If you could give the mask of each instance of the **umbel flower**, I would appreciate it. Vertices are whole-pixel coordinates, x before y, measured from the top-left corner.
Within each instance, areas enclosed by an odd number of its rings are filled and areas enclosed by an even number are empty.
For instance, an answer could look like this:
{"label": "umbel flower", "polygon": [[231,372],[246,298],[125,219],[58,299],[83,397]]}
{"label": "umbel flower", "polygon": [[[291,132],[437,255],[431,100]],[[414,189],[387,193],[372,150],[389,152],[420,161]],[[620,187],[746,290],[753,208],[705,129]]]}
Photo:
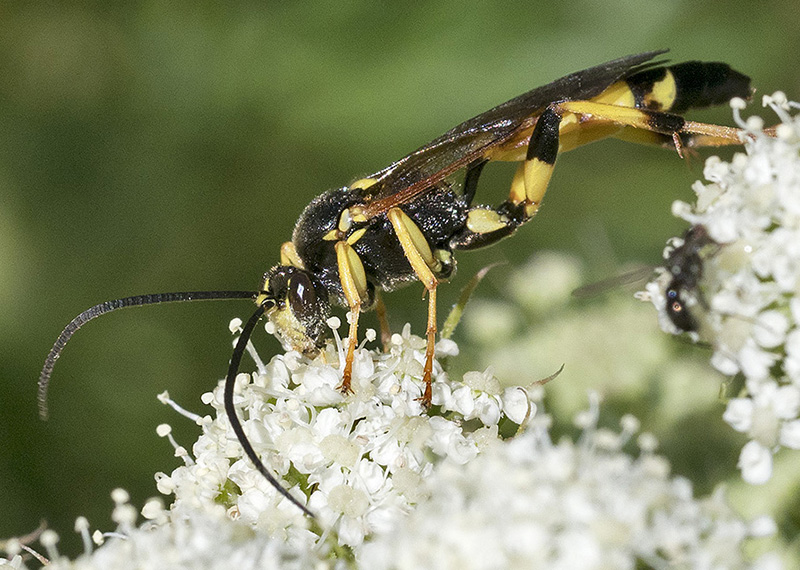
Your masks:
{"label": "umbel flower", "polygon": [[[500,421],[521,425],[532,408],[522,388],[501,389],[491,375],[471,373],[461,381],[450,381],[440,367],[434,389],[432,411],[424,411],[419,401],[421,367],[424,360],[425,340],[411,334],[407,325],[402,334],[394,334],[389,352],[358,350],[353,373],[353,394],[343,395],[339,389],[342,377],[339,368],[324,362],[337,361],[334,353],[310,361],[294,352],[277,356],[256,375],[239,374],[235,402],[252,445],[290,489],[316,515],[314,525],[325,532],[314,531],[301,511],[284,498],[252,467],[233,434],[223,408],[222,385],[202,398],[216,409],[216,417],[199,418],[204,431],[192,449],[195,457],[169,475],[157,474],[158,490],[175,496],[175,505],[217,511],[309,549],[320,547],[320,540],[339,546],[356,547],[377,530],[384,528],[423,499],[421,484],[441,458],[461,465],[471,460],[491,441],[497,439]],[[455,343],[445,340],[438,344],[439,355],[458,353]],[[342,350],[339,338],[330,351]]]}
{"label": "umbel flower", "polygon": [[[249,568],[586,568],[781,568],[774,556],[765,555],[750,564],[742,551],[750,538],[771,534],[775,525],[767,517],[746,523],[727,506],[721,493],[697,501],[687,480],[670,476],[668,462],[655,454],[655,437],[638,434],[638,457],[623,452],[637,436],[638,420],[626,415],[618,432],[598,428],[599,398],[592,395],[590,408],[574,420],[581,433],[577,440],[554,441],[550,434],[553,419],[542,411],[543,386],[501,389],[490,371],[466,373],[461,381],[450,380],[439,364],[432,409],[420,408],[418,374],[424,358],[425,340],[410,333],[408,328],[393,337],[390,352],[359,349],[354,376],[358,381],[353,395],[344,396],[336,389],[342,378],[338,368],[319,359],[311,361],[293,352],[275,357],[255,374],[239,376],[236,401],[250,439],[278,476],[317,515],[312,521],[273,489],[242,455],[221,404],[222,384],[202,399],[214,408],[215,416],[198,416],[183,410],[165,395],[160,398],[203,427],[190,453],[173,440],[168,426],[159,426],[159,434],[170,439],[185,465],[155,476],[160,490],[175,497],[168,510],[152,499],[141,512],[148,521],[136,526],[136,513],[124,492],[114,492],[116,532],[95,536],[103,544],[92,551],[85,522],[80,525],[87,553],[73,562],[57,554],[55,532],[42,539],[54,570],[83,570],[151,568],[190,569]],[[455,355],[456,345],[448,340],[439,344],[440,354]],[[29,568],[18,554],[6,563],[18,570]]]}
{"label": "umbel flower", "polygon": [[772,533],[775,524],[765,517],[747,525],[728,506],[721,491],[703,500],[694,499],[690,482],[680,477],[670,477],[668,462],[654,453],[655,437],[645,433],[638,436],[639,454],[636,458],[621,451],[638,431],[638,421],[632,416],[622,417],[620,432],[598,428],[599,400],[594,394],[590,409],[578,414],[574,423],[583,431],[577,441],[567,438],[554,442],[550,435],[551,418],[543,414],[536,417],[524,434],[506,443],[495,441],[483,454],[462,467],[446,461],[429,482],[430,499],[420,506],[392,532],[383,533],[363,549],[361,561],[366,569],[423,569],[446,568],[494,570],[533,568],[593,569],[598,568],[774,568],[778,561],[770,554],[749,565],[740,548],[747,538]]}
{"label": "umbel flower", "polygon": [[[694,322],[692,337],[713,347],[712,365],[724,374],[743,379],[743,384],[728,402],[723,418],[736,430],[750,437],[740,453],[739,464],[744,480],[754,484],[765,483],[772,475],[772,455],[783,447],[800,450],[800,272],[800,115],[790,116],[790,111],[799,105],[788,102],[782,92],[763,99],[782,122],[767,134],[759,117],[740,118],[743,101],[733,101],[735,121],[749,134],[744,143],[745,153],[737,153],[729,164],[714,156],[707,160],[703,174],[709,183],[695,182],[696,204],[675,202],[673,212],[709,238],[700,251],[701,271],[697,286],[681,290],[683,307]],[[663,293],[679,268],[663,268],[658,279],[648,285],[644,297],[655,304],[663,330],[680,334],[667,311],[668,305]],[[673,238],[664,253],[669,260],[676,248],[684,246],[683,238]]]}
{"label": "umbel flower", "polygon": [[[80,517],[76,523],[76,531],[83,535],[85,554],[73,561],[59,555],[57,547],[58,537],[53,530],[44,531],[40,540],[50,561],[46,567],[50,570],[121,570],[148,569],[181,570],[256,570],[269,569],[304,570],[315,567],[319,560],[314,551],[299,551],[290,544],[256,531],[249,526],[199,510],[187,510],[174,506],[166,512],[158,499],[149,500],[141,512],[148,521],[137,526],[138,512],[129,502],[126,491],[118,489],[112,492],[112,498],[116,504],[112,516],[117,526],[114,532],[104,533],[97,531],[90,538],[86,519]],[[23,562],[21,554],[15,554],[10,561],[0,560],[2,570],[24,570],[32,567]],[[98,547],[93,549],[92,538]]]}

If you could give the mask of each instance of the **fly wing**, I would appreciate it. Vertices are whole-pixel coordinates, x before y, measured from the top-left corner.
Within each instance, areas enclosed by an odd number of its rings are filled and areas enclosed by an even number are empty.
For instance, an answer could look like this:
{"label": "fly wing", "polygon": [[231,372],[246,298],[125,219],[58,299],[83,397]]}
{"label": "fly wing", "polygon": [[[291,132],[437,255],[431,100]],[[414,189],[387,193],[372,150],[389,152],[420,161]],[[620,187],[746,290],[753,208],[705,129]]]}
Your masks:
{"label": "fly wing", "polygon": [[492,149],[512,139],[522,131],[532,128],[541,112],[552,102],[589,99],[599,94],[619,79],[663,62],[649,62],[656,56],[666,52],[662,50],[628,56],[568,75],[551,83],[527,92],[460,124],[439,137],[370,177],[376,181],[367,191],[368,198],[366,212],[368,217],[379,215],[398,205],[405,203],[476,160],[486,158]]}

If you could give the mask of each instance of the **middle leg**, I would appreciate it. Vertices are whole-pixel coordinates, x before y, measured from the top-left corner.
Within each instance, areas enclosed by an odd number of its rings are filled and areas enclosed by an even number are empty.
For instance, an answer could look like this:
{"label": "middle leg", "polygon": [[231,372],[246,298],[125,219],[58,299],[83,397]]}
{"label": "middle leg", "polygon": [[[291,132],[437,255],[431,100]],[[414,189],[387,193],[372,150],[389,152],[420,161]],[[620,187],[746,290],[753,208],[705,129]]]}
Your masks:
{"label": "middle leg", "polygon": [[434,272],[441,268],[441,263],[436,260],[426,239],[412,219],[399,208],[395,207],[388,211],[388,217],[394,229],[406,257],[415,273],[425,287],[429,297],[428,302],[428,315],[426,335],[427,339],[426,354],[423,376],[424,390],[420,400],[423,406],[427,408],[431,405],[432,395],[432,372],[437,328],[436,315],[436,289],[439,283]]}
{"label": "middle leg", "polygon": [[352,369],[355,349],[358,342],[357,334],[359,317],[362,307],[369,301],[369,290],[365,271],[360,258],[356,252],[345,239],[335,244],[340,281],[350,312],[350,323],[348,341],[348,347],[340,390],[346,393],[351,391]]}

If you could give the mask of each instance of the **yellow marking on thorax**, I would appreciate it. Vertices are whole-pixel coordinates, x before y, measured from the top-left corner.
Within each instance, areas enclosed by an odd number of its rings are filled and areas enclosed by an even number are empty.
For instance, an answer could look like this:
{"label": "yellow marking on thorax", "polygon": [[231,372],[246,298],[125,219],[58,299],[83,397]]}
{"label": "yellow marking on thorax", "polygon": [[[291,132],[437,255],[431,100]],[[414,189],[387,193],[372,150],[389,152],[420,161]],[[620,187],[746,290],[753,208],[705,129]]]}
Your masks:
{"label": "yellow marking on thorax", "polygon": [[366,232],[366,228],[362,228],[355,231],[349,236],[348,236],[346,240],[349,245],[354,245],[357,241],[361,239]]}
{"label": "yellow marking on thorax", "polygon": [[348,187],[351,189],[366,189],[375,184],[378,180],[371,178],[364,178],[355,181]]}
{"label": "yellow marking on thorax", "polygon": [[353,221],[351,214],[349,209],[344,209],[340,215],[339,221],[337,227],[340,232],[345,233],[352,227]]}
{"label": "yellow marking on thorax", "polygon": [[365,214],[363,205],[358,204],[348,208],[351,218],[354,223],[362,223],[367,221],[367,218]]}
{"label": "yellow marking on thorax", "polygon": [[329,231],[324,235],[322,239],[328,241],[332,241],[345,240],[352,245],[364,235],[366,228],[357,229],[348,238],[347,234],[353,227],[354,223],[362,223],[367,221],[362,205],[356,205],[342,211],[336,228]]}

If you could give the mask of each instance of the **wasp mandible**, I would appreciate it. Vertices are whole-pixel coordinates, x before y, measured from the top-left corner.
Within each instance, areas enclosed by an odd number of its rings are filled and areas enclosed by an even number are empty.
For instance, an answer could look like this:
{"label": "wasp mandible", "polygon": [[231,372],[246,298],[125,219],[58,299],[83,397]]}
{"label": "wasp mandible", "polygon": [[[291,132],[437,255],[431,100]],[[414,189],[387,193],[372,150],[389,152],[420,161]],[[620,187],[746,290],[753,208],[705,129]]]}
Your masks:
{"label": "wasp mandible", "polygon": [[[276,489],[305,512],[311,512],[280,485],[261,462],[244,434],[233,404],[234,381],[244,348],[258,320],[266,313],[284,346],[311,356],[321,349],[332,304],[346,307],[351,315],[341,391],[349,392],[360,314],[378,304],[378,291],[391,291],[416,280],[422,282],[428,297],[427,342],[420,403],[430,406],[435,335],[437,331],[436,302],[438,285],[452,276],[456,266],[454,251],[483,248],[510,236],[538,212],[559,153],[608,137],[675,149],[681,156],[684,148],[741,144],[740,129],[688,121],[680,115],[688,109],[725,103],[734,98],[751,96],[750,79],[723,63],[694,61],[671,65],[653,59],[666,51],[655,51],[625,57],[566,76],[530,91],[466,121],[384,169],[344,187],[326,192],[314,199],[301,214],[290,240],[280,248],[280,263],[267,271],[257,291],[184,292],[129,297],[100,304],[80,314],[64,329],[46,359],[39,381],[40,414],[45,418],[47,388],[54,365],[70,336],[87,321],[118,308],[176,301],[252,298],[258,307],[245,326],[233,354],[226,379],[225,406],[232,426],[248,457]],[[480,174],[489,161],[518,161],[507,200],[495,206],[474,203]]]}

